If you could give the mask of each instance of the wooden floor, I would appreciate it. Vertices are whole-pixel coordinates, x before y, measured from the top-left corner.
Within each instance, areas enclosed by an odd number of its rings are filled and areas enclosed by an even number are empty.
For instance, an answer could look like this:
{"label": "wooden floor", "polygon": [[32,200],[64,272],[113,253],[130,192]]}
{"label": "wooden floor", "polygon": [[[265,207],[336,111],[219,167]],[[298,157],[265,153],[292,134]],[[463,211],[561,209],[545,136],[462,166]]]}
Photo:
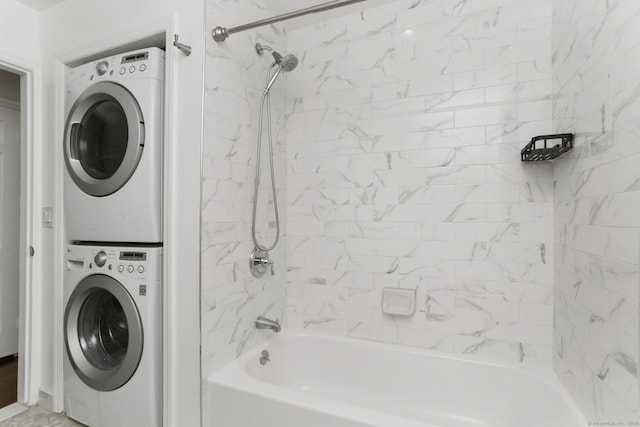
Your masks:
{"label": "wooden floor", "polygon": [[17,401],[17,384],[18,362],[18,357],[14,356],[11,356],[0,359],[0,408],[7,406]]}

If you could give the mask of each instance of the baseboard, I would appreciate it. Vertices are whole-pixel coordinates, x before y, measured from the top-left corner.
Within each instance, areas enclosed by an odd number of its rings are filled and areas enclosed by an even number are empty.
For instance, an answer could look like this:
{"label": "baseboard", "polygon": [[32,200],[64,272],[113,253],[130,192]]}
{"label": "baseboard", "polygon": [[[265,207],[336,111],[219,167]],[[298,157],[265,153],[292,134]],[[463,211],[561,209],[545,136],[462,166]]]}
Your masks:
{"label": "baseboard", "polygon": [[52,394],[41,389],[39,391],[38,401],[38,405],[52,412],[57,412],[53,410],[53,399]]}

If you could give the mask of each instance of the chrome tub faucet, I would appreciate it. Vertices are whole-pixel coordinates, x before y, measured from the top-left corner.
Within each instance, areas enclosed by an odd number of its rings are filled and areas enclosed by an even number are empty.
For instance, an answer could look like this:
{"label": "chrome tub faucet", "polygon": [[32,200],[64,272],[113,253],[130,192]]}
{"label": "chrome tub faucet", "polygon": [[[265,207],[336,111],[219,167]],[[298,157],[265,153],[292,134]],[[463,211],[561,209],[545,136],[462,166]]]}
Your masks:
{"label": "chrome tub faucet", "polygon": [[256,319],[255,324],[255,328],[258,329],[270,329],[277,333],[281,331],[281,326],[278,320],[274,321],[264,317],[261,316]]}

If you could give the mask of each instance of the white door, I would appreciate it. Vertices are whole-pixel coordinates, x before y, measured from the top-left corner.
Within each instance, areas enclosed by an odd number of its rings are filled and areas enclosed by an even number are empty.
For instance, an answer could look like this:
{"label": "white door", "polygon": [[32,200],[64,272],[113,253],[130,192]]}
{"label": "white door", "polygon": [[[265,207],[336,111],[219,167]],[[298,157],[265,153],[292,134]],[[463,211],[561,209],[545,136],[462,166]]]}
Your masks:
{"label": "white door", "polygon": [[0,357],[4,357],[18,352],[19,296],[19,241],[20,219],[20,138],[19,134],[20,124],[19,109],[0,102]]}

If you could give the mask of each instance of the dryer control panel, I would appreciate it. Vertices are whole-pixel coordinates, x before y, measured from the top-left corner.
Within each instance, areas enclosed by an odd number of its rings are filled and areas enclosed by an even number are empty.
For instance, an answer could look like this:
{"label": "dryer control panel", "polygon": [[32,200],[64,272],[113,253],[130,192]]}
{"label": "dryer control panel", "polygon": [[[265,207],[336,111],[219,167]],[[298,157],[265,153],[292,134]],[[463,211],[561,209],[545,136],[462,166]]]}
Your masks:
{"label": "dryer control panel", "polygon": [[92,61],[69,70],[67,74],[67,86],[72,87],[78,84],[84,87],[87,82],[112,81],[147,78],[146,79],[162,80],[164,76],[165,52],[159,48],[151,47],[135,51],[120,54]]}
{"label": "dryer control panel", "polygon": [[67,248],[67,271],[104,273],[113,276],[127,277],[149,282],[155,282],[161,280],[162,270],[162,247],[100,247],[92,246],[72,245]]}

